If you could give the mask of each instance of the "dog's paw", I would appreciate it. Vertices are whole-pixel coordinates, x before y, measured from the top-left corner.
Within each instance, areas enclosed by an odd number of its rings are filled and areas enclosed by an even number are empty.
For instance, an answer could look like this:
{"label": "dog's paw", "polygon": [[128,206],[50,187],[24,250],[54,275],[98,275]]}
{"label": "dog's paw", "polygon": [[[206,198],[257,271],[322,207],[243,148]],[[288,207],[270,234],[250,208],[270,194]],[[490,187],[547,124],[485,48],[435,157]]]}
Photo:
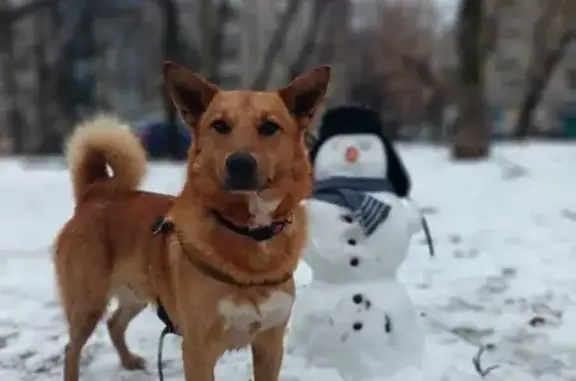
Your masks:
{"label": "dog's paw", "polygon": [[146,361],[143,357],[136,355],[132,354],[124,359],[122,359],[122,365],[125,369],[130,370],[145,370],[146,368]]}

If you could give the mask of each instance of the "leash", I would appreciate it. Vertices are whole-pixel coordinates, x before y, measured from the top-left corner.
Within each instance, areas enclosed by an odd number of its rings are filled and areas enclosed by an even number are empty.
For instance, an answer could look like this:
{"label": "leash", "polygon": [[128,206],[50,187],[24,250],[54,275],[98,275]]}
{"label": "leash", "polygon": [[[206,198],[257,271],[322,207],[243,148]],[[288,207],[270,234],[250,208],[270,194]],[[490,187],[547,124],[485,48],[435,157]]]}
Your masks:
{"label": "leash", "polygon": [[[164,327],[159,337],[157,355],[157,369],[159,381],[164,381],[163,364],[162,360],[163,358],[163,346],[165,337],[169,334],[179,335],[169,317],[167,312],[161,302],[157,299],[157,306],[156,310],[158,318],[164,323]],[[160,216],[154,223],[152,227],[152,234],[155,236],[161,233],[166,233],[174,231],[174,225]]]}
{"label": "leash", "polygon": [[166,325],[162,331],[159,338],[157,356],[157,368],[159,381],[164,381],[163,366],[162,360],[163,356],[163,345],[165,336],[171,333],[176,334],[176,333],[172,331],[170,326]]}

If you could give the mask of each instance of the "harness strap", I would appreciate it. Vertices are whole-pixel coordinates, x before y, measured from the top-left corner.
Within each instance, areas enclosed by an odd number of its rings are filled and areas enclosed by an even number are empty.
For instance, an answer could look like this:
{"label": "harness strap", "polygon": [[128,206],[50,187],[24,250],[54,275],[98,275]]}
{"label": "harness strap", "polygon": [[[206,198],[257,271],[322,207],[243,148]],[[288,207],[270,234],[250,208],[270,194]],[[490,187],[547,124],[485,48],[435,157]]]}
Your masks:
{"label": "harness strap", "polygon": [[157,308],[156,310],[158,318],[163,322],[168,330],[167,334],[168,333],[170,333],[179,335],[179,334],[169,316],[166,310],[160,301],[159,299],[157,302]]}

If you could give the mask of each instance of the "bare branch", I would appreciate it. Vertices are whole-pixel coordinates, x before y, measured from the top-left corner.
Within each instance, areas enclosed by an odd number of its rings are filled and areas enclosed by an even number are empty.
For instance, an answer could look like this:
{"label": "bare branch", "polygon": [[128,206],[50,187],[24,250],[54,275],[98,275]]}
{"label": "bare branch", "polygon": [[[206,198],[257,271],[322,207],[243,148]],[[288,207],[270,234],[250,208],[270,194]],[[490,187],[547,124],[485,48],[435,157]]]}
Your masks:
{"label": "bare branch", "polygon": [[425,85],[429,87],[436,87],[437,83],[435,76],[429,64],[428,60],[409,55],[403,55],[401,59],[404,65],[407,69],[412,70]]}
{"label": "bare branch", "polygon": [[481,346],[483,347],[480,347],[477,353],[473,358],[472,361],[474,368],[479,375],[483,378],[484,378],[489,374],[496,369],[497,369],[501,366],[497,365],[494,365],[484,369],[481,363],[482,359],[482,356],[485,352],[487,348],[486,346]]}
{"label": "bare branch", "polygon": [[562,60],[568,47],[576,36],[576,26],[573,19],[576,14],[576,7],[572,1],[566,0],[550,0],[535,24],[532,39],[532,56],[528,71],[528,85],[520,109],[519,117],[514,130],[515,137],[520,138],[526,137],[532,125],[533,116],[534,112],[540,103],[548,84],[558,65]]}

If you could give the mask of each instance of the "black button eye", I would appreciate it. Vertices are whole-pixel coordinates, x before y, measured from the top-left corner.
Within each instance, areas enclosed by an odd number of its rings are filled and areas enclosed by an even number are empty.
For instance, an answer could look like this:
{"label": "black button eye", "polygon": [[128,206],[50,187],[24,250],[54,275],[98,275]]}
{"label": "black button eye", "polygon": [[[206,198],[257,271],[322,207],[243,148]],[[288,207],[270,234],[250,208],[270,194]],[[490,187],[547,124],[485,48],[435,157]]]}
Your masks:
{"label": "black button eye", "polygon": [[355,239],[352,238],[347,241],[348,245],[355,246],[357,242]]}
{"label": "black button eye", "polygon": [[230,133],[232,129],[230,125],[225,121],[220,119],[219,119],[212,122],[211,126],[213,130],[220,134],[224,135]]}
{"label": "black button eye", "polygon": [[272,136],[277,133],[280,129],[279,125],[271,121],[265,121],[260,124],[258,131],[261,136]]}
{"label": "black button eye", "polygon": [[360,261],[359,262],[359,258],[355,257],[352,257],[350,260],[350,264],[352,267],[356,267],[358,266]]}
{"label": "black button eye", "polygon": [[363,300],[363,298],[361,294],[355,294],[353,297],[353,302],[356,304],[360,304]]}

